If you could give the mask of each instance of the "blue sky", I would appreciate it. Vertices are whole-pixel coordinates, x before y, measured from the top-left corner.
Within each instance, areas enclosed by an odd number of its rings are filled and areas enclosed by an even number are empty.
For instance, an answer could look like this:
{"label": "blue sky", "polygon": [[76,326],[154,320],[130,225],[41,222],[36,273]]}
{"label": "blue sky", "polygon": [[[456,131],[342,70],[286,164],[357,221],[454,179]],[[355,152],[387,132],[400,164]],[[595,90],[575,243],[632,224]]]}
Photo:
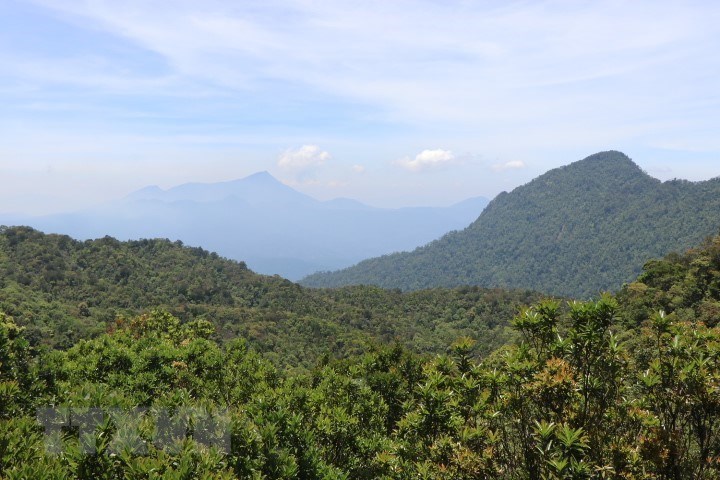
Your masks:
{"label": "blue sky", "polygon": [[654,177],[700,180],[720,175],[720,6],[717,2],[621,1],[327,1],[46,0],[30,1],[0,0],[0,211],[52,212],[114,199],[151,183],[166,187],[186,182],[230,180],[265,169],[291,186],[319,198],[350,197],[379,206],[442,205],[479,195],[490,196],[522,184],[546,170],[610,148],[624,151]]}

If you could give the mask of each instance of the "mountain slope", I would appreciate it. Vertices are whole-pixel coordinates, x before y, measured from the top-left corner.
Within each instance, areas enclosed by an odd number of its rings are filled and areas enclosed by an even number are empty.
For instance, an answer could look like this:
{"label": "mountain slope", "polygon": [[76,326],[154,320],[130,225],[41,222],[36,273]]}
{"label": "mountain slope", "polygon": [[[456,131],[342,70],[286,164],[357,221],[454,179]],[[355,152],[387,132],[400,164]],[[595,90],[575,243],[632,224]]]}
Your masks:
{"label": "mountain slope", "polygon": [[63,235],[47,235],[26,227],[0,227],[0,311],[10,315],[23,327],[32,343],[66,347],[115,327],[118,321],[157,308],[168,310],[183,321],[204,320],[212,322],[223,339],[242,337],[279,365],[310,366],[322,355],[343,356],[361,351],[370,343],[400,342],[418,352],[443,352],[457,337],[470,336],[479,341],[480,352],[487,353],[508,340],[507,322],[521,306],[537,301],[541,295],[526,291],[511,291],[470,288],[403,293],[371,287],[351,287],[334,290],[306,289],[277,276],[271,277],[255,274],[243,263],[226,259],[202,249],[189,247],[165,240],[146,240],[122,242],[110,237],[80,242]]}
{"label": "mountain slope", "polygon": [[256,271],[297,279],[315,271],[346,267],[366,258],[393,252],[411,249],[437,238],[449,231],[465,227],[474,221],[488,202],[482,198],[473,199],[445,208],[413,208],[387,209],[375,208],[347,199],[322,202],[305,195],[278,181],[265,171],[239,180],[209,184],[191,183],[164,190],[157,187],[147,187],[132,194],[121,201],[80,212],[31,218],[0,219],[0,223],[29,225],[44,231],[71,235],[75,238],[88,239],[109,235],[124,240],[143,238],[168,238],[215,251],[224,256],[247,262]]}
{"label": "mountain slope", "polygon": [[476,221],[463,231],[451,233],[411,252],[395,254],[367,260],[345,270],[308,276],[302,283],[309,286],[333,286],[353,284],[372,284],[392,288],[415,289],[439,286],[477,285],[535,289],[552,294],[587,297],[603,290],[615,289],[636,276],[647,259],[691,247],[720,228],[720,179],[695,183],[678,180],[663,183],[649,176],[622,153],[610,151],[596,154],[568,166],[552,170],[510,193],[503,193],[491,202]]}

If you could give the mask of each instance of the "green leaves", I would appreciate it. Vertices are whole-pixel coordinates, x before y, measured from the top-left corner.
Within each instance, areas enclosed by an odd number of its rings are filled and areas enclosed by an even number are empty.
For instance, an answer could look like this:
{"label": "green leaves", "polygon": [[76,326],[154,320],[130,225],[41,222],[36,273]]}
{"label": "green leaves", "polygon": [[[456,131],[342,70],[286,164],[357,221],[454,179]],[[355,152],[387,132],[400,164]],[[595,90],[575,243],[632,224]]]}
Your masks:
{"label": "green leaves", "polygon": [[563,423],[556,431],[556,437],[563,452],[566,456],[579,457],[588,447],[587,439],[582,428],[574,429]]}
{"label": "green leaves", "polygon": [[[711,460],[720,450],[717,432],[720,427],[720,331],[695,324],[678,323],[671,317],[659,338],[653,328],[638,333],[654,351],[626,349],[621,339],[608,331],[616,306],[605,298],[596,302],[576,303],[563,310],[554,301],[537,306],[519,322],[528,340],[480,363],[472,358],[473,340],[461,337],[450,349],[452,355],[420,359],[399,346],[377,347],[361,357],[327,362],[306,376],[279,372],[239,340],[222,348],[160,311],[135,321],[142,331],[129,327],[79,344],[65,352],[49,352],[38,358],[26,357],[27,374],[53,379],[44,400],[79,406],[130,409],[140,404],[150,407],[132,423],[127,415],[114,415],[80,438],[68,431],[55,457],[44,450],[44,440],[34,421],[6,420],[0,442],[4,477],[74,476],[78,478],[359,478],[504,478],[583,479],[601,475],[661,476],[680,468],[698,478],[711,478]],[[194,408],[213,414],[227,407],[230,447],[226,452],[199,442],[207,432],[221,439],[222,433],[189,416],[172,441],[156,443],[160,411],[181,419]],[[8,412],[25,387],[20,380],[0,381],[0,399]],[[81,446],[92,445],[98,454],[89,455]],[[44,363],[44,369],[35,369],[34,362]],[[145,449],[131,448],[140,441]]]}
{"label": "green leaves", "polygon": [[[489,356],[475,355],[485,347],[465,321],[491,304],[484,290],[422,292],[408,295],[368,288],[316,293],[306,315],[286,315],[281,302],[307,301],[299,287],[284,283],[276,292],[255,284],[258,305],[275,294],[278,304],[268,305],[261,323],[255,322],[258,310],[244,309],[240,318],[229,308],[222,322],[209,322],[198,310],[191,321],[161,309],[114,323],[111,331],[62,350],[46,351],[31,348],[25,336],[33,329],[19,328],[9,316],[0,315],[0,478],[347,478],[358,479],[461,478],[534,478],[557,479],[610,478],[716,478],[720,446],[720,329],[692,317],[690,309],[662,315],[656,305],[646,312],[649,320],[640,328],[624,331],[615,320],[627,305],[606,296],[591,302],[542,302],[521,312],[514,321],[521,343],[507,346]],[[448,322],[460,322],[456,330],[465,332],[438,357],[414,354],[400,342],[353,348],[363,353],[338,359],[329,354],[310,371],[277,368],[266,358],[281,353],[279,324],[293,335],[339,335],[338,342],[347,340],[339,323],[392,332],[402,322],[386,325],[387,318],[404,316],[405,328],[417,320],[413,342],[430,342],[423,334]],[[71,426],[60,432],[57,452],[46,448],[42,426],[34,418],[37,405],[122,411],[82,434]],[[260,354],[246,338],[219,343],[227,331],[213,326],[234,323],[278,343],[277,349]],[[310,312],[329,297],[340,307],[322,314],[343,313],[341,321],[319,320]],[[231,446],[226,450],[201,442],[203,438],[223,439],[227,427]],[[210,419],[227,415],[227,423],[217,426],[187,412],[204,411]],[[158,424],[162,412],[179,421],[164,430]],[[710,262],[694,264],[698,274],[713,276]],[[163,431],[168,444],[154,441]],[[102,249],[117,247],[111,242],[101,242]],[[93,445],[95,454],[84,451],[83,445]]]}

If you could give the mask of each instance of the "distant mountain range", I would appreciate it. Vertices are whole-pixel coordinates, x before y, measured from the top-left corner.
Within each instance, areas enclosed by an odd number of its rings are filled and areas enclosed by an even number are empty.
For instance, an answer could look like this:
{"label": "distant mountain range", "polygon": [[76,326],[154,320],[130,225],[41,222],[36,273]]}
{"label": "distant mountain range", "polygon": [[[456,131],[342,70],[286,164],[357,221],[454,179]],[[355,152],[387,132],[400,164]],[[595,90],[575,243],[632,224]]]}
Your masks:
{"label": "distant mountain range", "polygon": [[662,182],[647,175],[623,153],[610,151],[596,154],[568,166],[552,170],[510,193],[502,193],[490,203],[477,220],[464,230],[450,233],[409,253],[398,253],[362,261],[358,265],[339,271],[311,275],[300,282],[308,286],[335,286],[355,284],[369,284],[408,290],[442,286],[476,285],[498,287],[527,288],[558,295],[585,297],[607,290],[613,290],[636,277],[647,260],[674,251],[682,251],[701,242],[703,238],[717,233],[720,226],[720,178],[697,183],[681,180]]}
{"label": "distant mountain range", "polygon": [[437,238],[449,231],[465,227],[477,218],[488,202],[486,198],[476,197],[449,207],[425,207],[390,209],[374,208],[350,199],[320,201],[303,194],[280,182],[265,171],[239,180],[217,183],[189,183],[166,190],[153,186],[141,189],[121,200],[84,211],[35,217],[12,216],[0,217],[0,225],[27,225],[51,233],[63,233],[79,239],[91,239],[108,235],[119,239],[166,238],[209,249],[229,258],[245,261],[254,271],[266,274],[276,274],[295,280],[316,271],[343,268],[369,257],[411,249]]}

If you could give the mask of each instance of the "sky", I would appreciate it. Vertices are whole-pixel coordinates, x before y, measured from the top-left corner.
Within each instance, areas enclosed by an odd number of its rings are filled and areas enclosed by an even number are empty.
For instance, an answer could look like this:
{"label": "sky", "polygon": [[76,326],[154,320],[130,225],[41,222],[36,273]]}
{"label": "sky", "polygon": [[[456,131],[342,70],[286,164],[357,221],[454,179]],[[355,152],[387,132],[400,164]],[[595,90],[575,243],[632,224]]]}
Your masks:
{"label": "sky", "polygon": [[655,178],[701,180],[720,176],[720,2],[647,0],[620,1],[306,0],[0,0],[0,212],[47,213],[76,209],[118,198],[145,186],[233,180],[265,169],[290,186],[319,199],[350,197],[375,206],[446,205],[474,196],[490,197],[520,185],[546,171],[604,150],[621,150]]}

